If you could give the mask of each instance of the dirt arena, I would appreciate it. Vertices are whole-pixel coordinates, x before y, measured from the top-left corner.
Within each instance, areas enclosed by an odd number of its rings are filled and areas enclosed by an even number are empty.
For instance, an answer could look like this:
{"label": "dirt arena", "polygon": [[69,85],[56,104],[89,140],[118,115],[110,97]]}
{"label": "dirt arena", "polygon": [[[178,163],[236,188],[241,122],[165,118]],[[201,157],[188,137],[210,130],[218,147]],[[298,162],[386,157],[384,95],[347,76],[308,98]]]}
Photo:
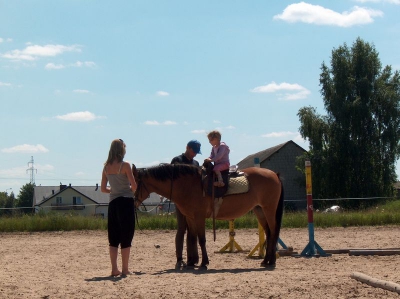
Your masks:
{"label": "dirt arena", "polygon": [[[364,284],[350,277],[353,272],[360,272],[375,278],[400,284],[400,255],[382,256],[351,256],[347,254],[335,254],[330,257],[308,258],[280,257],[274,270],[269,270],[259,267],[260,260],[247,258],[248,251],[252,250],[258,242],[258,230],[237,230],[236,242],[247,252],[241,253],[215,253],[228,242],[228,230],[217,230],[217,242],[213,241],[212,231],[208,231],[208,241],[207,245],[210,261],[209,269],[205,271],[194,270],[178,272],[174,270],[175,260],[174,238],[176,231],[143,231],[137,230],[131,254],[131,270],[135,273],[129,276],[113,278],[109,276],[110,271],[106,231],[61,232],[39,233],[0,233],[0,298],[190,298],[316,298],[320,299],[335,298],[399,298],[400,294]],[[324,250],[358,248],[400,248],[400,227],[361,227],[350,228],[315,229],[315,240]],[[282,229],[281,240],[296,251],[300,253],[308,243],[308,229]]]}

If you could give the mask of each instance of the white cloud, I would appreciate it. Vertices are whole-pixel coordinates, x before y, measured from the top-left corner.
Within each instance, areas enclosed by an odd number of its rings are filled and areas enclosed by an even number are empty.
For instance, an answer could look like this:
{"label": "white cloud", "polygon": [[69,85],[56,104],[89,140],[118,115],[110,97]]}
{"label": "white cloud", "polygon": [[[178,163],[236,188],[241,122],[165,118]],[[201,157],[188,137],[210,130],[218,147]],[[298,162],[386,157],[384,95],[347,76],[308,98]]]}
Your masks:
{"label": "white cloud", "polygon": [[161,124],[157,121],[145,121],[144,124],[147,125],[159,125]]}
{"label": "white cloud", "polygon": [[104,117],[96,116],[95,114],[88,111],[84,111],[82,112],[76,112],[70,113],[63,115],[59,115],[54,118],[56,118],[60,120],[69,121],[85,122],[92,121],[99,118],[103,118]]}
{"label": "white cloud", "polygon": [[166,121],[162,124],[165,125],[176,125],[177,123],[173,121]]}
{"label": "white cloud", "polygon": [[80,62],[82,61],[78,61],[76,62],[70,66],[79,67],[94,67],[97,65],[94,62],[90,61]]}
{"label": "white cloud", "polygon": [[[26,171],[27,167],[25,166],[21,166],[19,167],[15,167],[8,169],[0,169],[0,175],[1,177],[14,178],[19,178],[22,176],[26,175]],[[19,193],[17,192],[19,191],[14,188],[12,191],[16,194]],[[28,178],[28,176],[25,177]],[[10,189],[9,193],[11,191]]]}
{"label": "white cloud", "polygon": [[306,89],[305,89],[295,93],[287,93],[283,95],[279,98],[282,100],[298,100],[307,98],[307,97],[310,93],[310,91]]}
{"label": "white cloud", "polygon": [[336,12],[330,9],[325,8],[319,5],[314,5],[303,2],[288,5],[282,13],[274,16],[273,19],[278,20],[282,20],[291,23],[301,22],[310,24],[346,27],[350,27],[356,25],[368,24],[374,22],[374,17],[380,17],[384,15],[382,11],[355,6],[350,11],[345,11],[341,13]]}
{"label": "white cloud", "polygon": [[7,42],[12,42],[12,39],[11,38],[7,38],[5,39],[0,37],[0,43]]}
{"label": "white cloud", "polygon": [[287,131],[282,131],[284,132],[274,132],[262,135],[260,136],[267,138],[276,138],[289,136],[296,135],[299,133]]}
{"label": "white cloud", "polygon": [[191,133],[196,134],[206,134],[206,130],[200,129],[196,130],[192,130]]}
{"label": "white cloud", "polygon": [[304,87],[298,84],[292,84],[284,82],[279,84],[274,83],[276,82],[270,82],[272,83],[262,86],[258,86],[251,90],[250,91],[254,93],[271,93],[282,92],[286,91],[287,92],[283,94],[279,94],[281,100],[294,100],[305,99],[310,93],[310,91]]}
{"label": "white cloud", "polygon": [[25,49],[21,50],[13,50],[6,53],[1,56],[8,59],[19,61],[22,60],[32,61],[44,57],[53,57],[61,54],[65,52],[80,52],[81,50],[78,45],[67,46],[61,45],[47,45],[43,46],[37,45],[28,45]]}
{"label": "white cloud", "polygon": [[45,69],[50,70],[55,70],[67,68],[74,67],[87,67],[92,68],[96,67],[96,64],[94,62],[88,61],[83,62],[77,61],[76,63],[70,64],[67,65],[50,63],[46,64]]}
{"label": "white cloud", "polygon": [[154,121],[145,121],[144,124],[147,125],[157,125],[155,126],[162,125],[166,125],[164,126],[172,125],[176,125],[177,123],[173,121],[165,121],[161,123],[162,122]]}
{"label": "white cloud", "polygon": [[225,128],[227,129],[235,129],[235,127],[231,125],[230,125]]}
{"label": "white cloud", "polygon": [[2,152],[7,153],[27,153],[31,154],[36,153],[45,153],[49,151],[49,150],[42,145],[40,144],[35,145],[23,144],[24,145],[19,145],[9,148],[2,149]]}
{"label": "white cloud", "polygon": [[90,91],[81,89],[76,89],[72,91],[75,93],[80,93],[85,94],[90,93]]}
{"label": "white cloud", "polygon": [[52,63],[48,63],[47,65],[46,63],[45,69],[52,70],[61,69],[65,68],[65,66],[61,64],[55,65],[57,64]]}
{"label": "white cloud", "polygon": [[1,82],[0,80],[0,88],[1,86],[10,87],[11,85],[11,83]]}
{"label": "white cloud", "polygon": [[157,96],[169,96],[170,94],[168,92],[164,91],[157,91],[156,95],[157,93]]}
{"label": "white cloud", "polygon": [[39,164],[35,164],[35,167],[39,170],[48,171],[52,171],[56,168],[52,165],[48,164],[43,165]]}

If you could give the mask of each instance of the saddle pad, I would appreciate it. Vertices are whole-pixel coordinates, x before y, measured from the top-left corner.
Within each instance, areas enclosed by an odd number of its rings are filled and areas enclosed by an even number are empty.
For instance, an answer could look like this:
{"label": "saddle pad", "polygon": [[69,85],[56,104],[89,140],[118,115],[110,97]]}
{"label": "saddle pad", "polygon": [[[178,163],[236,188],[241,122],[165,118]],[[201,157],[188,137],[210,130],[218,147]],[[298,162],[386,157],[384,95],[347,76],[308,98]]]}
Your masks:
{"label": "saddle pad", "polygon": [[241,177],[231,178],[230,178],[227,192],[223,195],[225,196],[235,194],[245,193],[249,191],[249,186],[248,181],[246,176],[239,176]]}

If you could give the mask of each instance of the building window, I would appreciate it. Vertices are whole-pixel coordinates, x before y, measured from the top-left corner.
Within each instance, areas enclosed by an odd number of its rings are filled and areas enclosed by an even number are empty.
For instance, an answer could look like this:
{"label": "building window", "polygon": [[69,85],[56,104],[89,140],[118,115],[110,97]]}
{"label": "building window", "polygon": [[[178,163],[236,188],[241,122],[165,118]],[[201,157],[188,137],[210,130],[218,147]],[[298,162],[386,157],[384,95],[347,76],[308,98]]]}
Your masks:
{"label": "building window", "polygon": [[56,204],[62,204],[62,197],[56,197]]}
{"label": "building window", "polygon": [[75,205],[79,204],[78,205],[82,204],[82,200],[81,197],[73,197],[73,204]]}

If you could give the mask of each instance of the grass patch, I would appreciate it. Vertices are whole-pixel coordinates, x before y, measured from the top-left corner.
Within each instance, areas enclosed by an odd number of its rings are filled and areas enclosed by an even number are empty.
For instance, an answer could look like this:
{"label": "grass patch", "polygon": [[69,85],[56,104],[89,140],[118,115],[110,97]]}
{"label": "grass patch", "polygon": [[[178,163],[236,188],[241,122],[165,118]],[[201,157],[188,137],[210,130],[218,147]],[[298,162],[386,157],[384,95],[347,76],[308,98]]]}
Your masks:
{"label": "grass patch", "polygon": [[[107,230],[107,219],[97,217],[79,216],[77,213],[65,214],[55,212],[47,213],[41,212],[34,215],[4,216],[0,217],[0,232],[29,232],[52,231],[93,230]],[[331,227],[368,226],[400,225],[400,200],[394,200],[382,205],[371,209],[360,211],[347,211],[335,213],[314,213],[314,226],[326,228]],[[166,215],[150,215],[142,212],[138,212],[138,218],[137,229],[148,230],[175,230],[177,226],[176,218],[174,214]],[[307,227],[308,221],[307,214],[304,210],[300,212],[290,212],[284,213],[282,223],[282,228],[302,228]],[[251,212],[235,220],[234,224],[236,229],[257,228],[258,224],[256,217]],[[229,221],[224,221],[216,220],[216,228],[221,229],[229,229]],[[206,229],[213,229],[213,224],[212,219],[206,219]]]}
{"label": "grass patch", "polygon": [[54,212],[46,214],[42,212],[34,215],[9,216],[0,218],[0,232],[29,232],[52,231],[62,231],[85,230],[99,230],[107,228],[107,221],[101,218],[95,217],[87,217],[74,214],[65,214]]}

